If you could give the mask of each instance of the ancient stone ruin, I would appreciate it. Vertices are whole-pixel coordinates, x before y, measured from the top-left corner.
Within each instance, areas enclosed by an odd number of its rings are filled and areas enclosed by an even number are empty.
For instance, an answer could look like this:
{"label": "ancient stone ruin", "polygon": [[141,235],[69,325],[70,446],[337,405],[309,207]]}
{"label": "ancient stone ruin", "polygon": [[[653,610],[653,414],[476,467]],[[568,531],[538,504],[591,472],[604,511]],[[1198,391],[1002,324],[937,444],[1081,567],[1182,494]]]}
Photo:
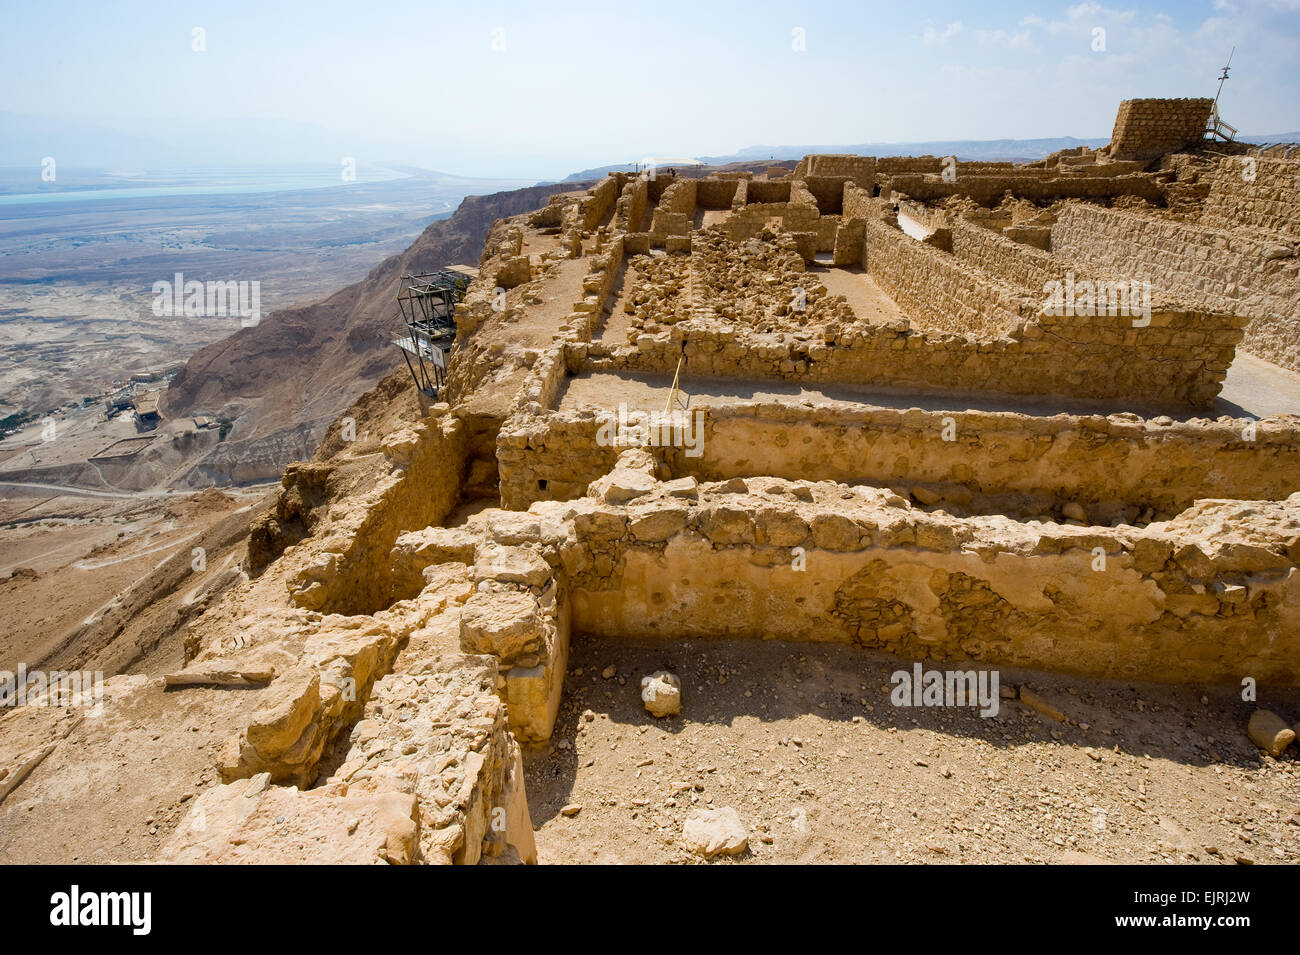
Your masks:
{"label": "ancient stone ruin", "polygon": [[[395,376],[354,410],[356,441],[333,429],[315,460],[286,472],[278,505],[253,527],[247,579],[189,626],[189,664],[159,686],[134,676],[110,681],[110,694],[162,693],[228,730],[211,754],[221,782],[195,798],[164,856],[179,861],[387,860],[393,862],[536,861],[519,747],[548,741],[564,696],[571,634],[610,640],[741,638],[844,643],[926,661],[961,661],[1154,682],[1300,684],[1300,418],[1243,407],[1220,396],[1240,351],[1300,372],[1300,161],[1201,150],[1209,100],[1125,101],[1109,149],[1074,149],[1028,164],[818,154],[762,173],[618,173],[494,227],[457,320],[446,388],[431,405]],[[648,703],[689,712],[690,690],[647,670]],[[723,833],[699,836],[704,853],[740,851],[722,816]]]}

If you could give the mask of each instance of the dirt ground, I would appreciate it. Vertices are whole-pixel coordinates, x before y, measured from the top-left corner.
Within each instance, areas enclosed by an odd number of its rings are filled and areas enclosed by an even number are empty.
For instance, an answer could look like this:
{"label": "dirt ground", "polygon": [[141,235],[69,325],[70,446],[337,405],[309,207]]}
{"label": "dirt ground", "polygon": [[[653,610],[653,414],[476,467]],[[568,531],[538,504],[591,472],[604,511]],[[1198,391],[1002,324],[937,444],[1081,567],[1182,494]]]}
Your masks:
{"label": "dirt ground", "polygon": [[[692,376],[688,364],[681,375],[680,388],[684,401],[705,404],[728,404],[740,401],[764,401],[794,404],[805,402],[905,409],[914,407],[932,411],[958,411],[973,407],[988,412],[1013,412],[1038,415],[1111,413],[1137,410],[1150,416],[1165,412],[1175,419],[1213,418],[1223,415],[1260,418],[1275,414],[1300,414],[1300,375],[1243,353],[1233,364],[1221,394],[1212,408],[1193,411],[1157,408],[1136,408],[1111,402],[1078,399],[995,397],[944,396],[861,386],[825,385],[743,379],[714,379]],[[585,372],[565,379],[556,405],[559,411],[616,407],[621,400],[631,407],[650,409],[662,406],[672,384],[672,377],[612,372]]]}
{"label": "dirt ground", "polygon": [[[1239,688],[1117,683],[1003,668],[1001,686],[1028,684],[1068,717],[1061,723],[1014,700],[1002,700],[997,716],[983,719],[974,708],[894,707],[890,674],[915,662],[839,645],[744,641],[689,641],[636,645],[590,637],[575,637],[560,716],[551,742],[526,753],[527,790],[542,863],[698,863],[682,846],[682,825],[691,806],[735,807],[749,832],[749,850],[726,863],[1042,863],[1101,860],[1128,863],[1263,864],[1300,862],[1300,765],[1294,747],[1278,761],[1260,753],[1243,732],[1254,704],[1241,701]],[[641,676],[668,668],[683,679],[683,715],[659,720],[645,712],[638,693]],[[1290,720],[1300,719],[1300,691],[1260,689],[1260,703]],[[963,668],[929,661],[925,668]]]}
{"label": "dirt ground", "polygon": [[169,691],[142,676],[120,699],[107,703],[98,717],[47,707],[21,707],[0,712],[0,743],[20,747],[46,735],[26,723],[63,717],[69,721],[65,742],[56,748],[6,800],[0,815],[0,864],[100,864],[146,862],[154,858],[184,816],[192,799],[221,781],[214,764],[221,743],[248,722],[256,697],[240,688],[188,688],[182,692]]}
{"label": "dirt ground", "polygon": [[907,321],[906,316],[889,295],[879,288],[873,279],[860,267],[845,268],[816,265],[808,267],[808,274],[825,285],[831,295],[843,295],[859,320],[874,324],[883,324],[895,321]]}
{"label": "dirt ground", "polygon": [[250,502],[248,497],[211,490],[190,496],[102,498],[72,496],[0,498],[0,625],[0,669],[12,670],[21,662],[32,667],[45,658],[71,632],[151,572],[161,562],[217,522]]}

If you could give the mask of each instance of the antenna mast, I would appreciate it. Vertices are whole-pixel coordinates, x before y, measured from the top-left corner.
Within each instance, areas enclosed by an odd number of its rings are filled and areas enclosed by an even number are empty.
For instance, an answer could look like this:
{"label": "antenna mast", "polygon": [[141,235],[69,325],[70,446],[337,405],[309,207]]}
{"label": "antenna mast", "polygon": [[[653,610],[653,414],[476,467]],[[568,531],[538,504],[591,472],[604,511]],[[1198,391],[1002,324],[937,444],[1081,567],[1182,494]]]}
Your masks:
{"label": "antenna mast", "polygon": [[1229,77],[1230,66],[1232,58],[1235,53],[1235,44],[1232,48],[1227,64],[1222,69],[1221,74],[1218,79],[1219,84],[1214,103],[1216,107],[1221,93],[1223,84]]}

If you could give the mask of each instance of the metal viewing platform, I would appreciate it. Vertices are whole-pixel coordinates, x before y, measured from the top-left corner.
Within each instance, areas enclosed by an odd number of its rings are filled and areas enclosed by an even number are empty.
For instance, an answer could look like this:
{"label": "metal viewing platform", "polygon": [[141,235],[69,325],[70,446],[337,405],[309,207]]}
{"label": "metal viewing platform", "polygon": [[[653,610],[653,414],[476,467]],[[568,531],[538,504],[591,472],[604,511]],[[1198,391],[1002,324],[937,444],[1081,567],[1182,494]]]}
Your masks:
{"label": "metal viewing platform", "polygon": [[456,330],[455,307],[463,298],[470,282],[477,274],[477,270],[466,266],[452,266],[443,270],[403,275],[397,299],[407,333],[393,341],[401,350],[417,386],[426,396],[436,399],[445,381],[447,355],[454,341]]}

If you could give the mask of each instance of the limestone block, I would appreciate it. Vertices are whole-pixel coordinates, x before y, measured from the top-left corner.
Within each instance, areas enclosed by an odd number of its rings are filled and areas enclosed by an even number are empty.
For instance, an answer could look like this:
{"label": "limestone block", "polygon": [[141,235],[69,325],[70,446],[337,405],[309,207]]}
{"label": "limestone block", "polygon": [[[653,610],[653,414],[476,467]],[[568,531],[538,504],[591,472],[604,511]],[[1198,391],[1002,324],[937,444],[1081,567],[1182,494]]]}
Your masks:
{"label": "limestone block", "polygon": [[197,798],[160,857],[172,864],[234,864],[254,862],[264,864],[406,864],[416,861],[418,850],[419,809],[415,795],[392,792],[371,795],[339,797],[327,789],[306,790],[269,786],[266,774],[251,779],[215,787]]}
{"label": "limestone block", "polygon": [[253,715],[247,728],[226,741],[218,757],[218,769],[226,782],[266,772],[276,781],[307,782],[324,745],[326,699],[322,697],[320,675],[314,668],[303,666],[294,668],[276,679],[263,691],[265,702]]}
{"label": "limestone block", "polygon": [[1295,732],[1277,715],[1271,711],[1259,709],[1253,713],[1248,724],[1248,734],[1253,742],[1262,750],[1275,757],[1279,757],[1296,738]]}
{"label": "limestone block", "polygon": [[403,467],[409,465],[422,437],[420,432],[411,428],[402,428],[385,436],[381,446],[382,451],[393,463]]}
{"label": "limestone block", "polygon": [[822,549],[840,551],[851,551],[857,549],[862,535],[862,530],[856,522],[849,518],[839,514],[829,514],[823,513],[815,516],[810,525],[815,546]]}
{"label": "limestone block", "polygon": [[672,480],[663,483],[662,488],[663,492],[673,497],[695,499],[698,495],[698,485],[696,479],[690,476]]}
{"label": "limestone block", "polygon": [[644,471],[625,468],[620,466],[605,476],[592,483],[587,491],[590,496],[599,498],[610,504],[622,504],[653,492],[657,486],[657,482],[653,476]]}
{"label": "limestone block", "polygon": [[497,543],[507,545],[516,545],[537,541],[541,536],[541,525],[539,517],[535,514],[506,511],[497,511],[490,516],[487,523],[488,533]]}
{"label": "limestone block", "polygon": [[461,528],[430,527],[400,534],[392,550],[394,573],[419,572],[431,564],[450,562],[473,563],[476,539],[472,533]]}
{"label": "limestone block", "polygon": [[716,544],[724,545],[756,542],[757,538],[756,530],[747,508],[726,503],[712,503],[700,507],[697,516],[698,527],[702,533]]}
{"label": "limestone block", "polygon": [[617,539],[623,536],[627,527],[627,517],[625,513],[600,506],[593,502],[578,502],[574,507],[572,518],[575,532],[579,538],[595,541]]}
{"label": "limestone block", "polygon": [[707,859],[720,854],[738,855],[748,848],[748,834],[736,810],[730,806],[717,809],[697,808],[691,810],[684,823],[683,840],[688,850]]}
{"label": "limestone block", "polygon": [[643,509],[635,509],[629,512],[629,531],[634,538],[640,541],[651,542],[665,541],[685,529],[689,510],[684,506],[667,506],[653,505]]}
{"label": "limestone block", "polygon": [[569,610],[566,602],[561,607],[551,639],[547,658],[533,666],[513,666],[505,672],[504,698],[507,704],[510,728],[517,738],[534,742],[550,739],[561,700],[563,680],[567,668],[569,648]]}
{"label": "limestone block", "polygon": [[663,717],[680,714],[681,708],[681,680],[677,675],[669,671],[660,670],[641,679],[641,697],[646,710],[654,716]]}
{"label": "limestone block", "polygon": [[766,543],[779,547],[789,547],[801,545],[808,539],[809,527],[793,507],[768,505],[760,508],[755,513],[755,520],[762,538]]}
{"label": "limestone block", "polygon": [[543,625],[536,600],[531,594],[521,591],[491,593],[479,591],[472,595],[463,608],[460,623],[461,648],[470,653],[490,653],[506,659],[511,659],[527,651],[530,644],[536,645],[541,641]]}
{"label": "limestone block", "polygon": [[474,567],[474,576],[476,580],[494,579],[499,581],[541,587],[552,577],[552,568],[536,551],[527,547],[489,544],[480,548]]}

